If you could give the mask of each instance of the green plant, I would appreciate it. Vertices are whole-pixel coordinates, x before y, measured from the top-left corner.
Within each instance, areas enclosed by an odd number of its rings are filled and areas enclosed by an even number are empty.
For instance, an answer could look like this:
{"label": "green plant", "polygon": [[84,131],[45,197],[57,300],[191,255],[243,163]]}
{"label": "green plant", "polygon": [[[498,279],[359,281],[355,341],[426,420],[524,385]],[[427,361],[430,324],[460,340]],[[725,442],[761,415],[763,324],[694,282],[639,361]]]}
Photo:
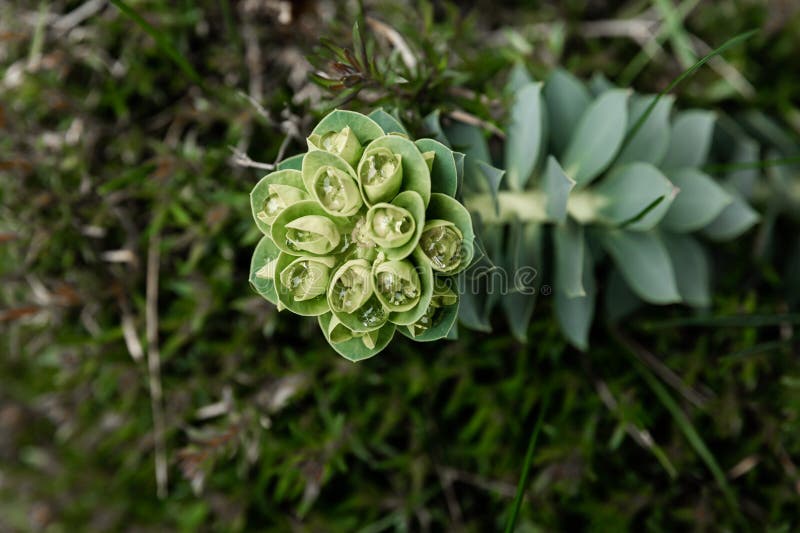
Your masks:
{"label": "green plant", "polygon": [[455,323],[459,297],[452,287],[452,277],[469,266],[473,253],[473,228],[468,212],[454,197],[461,177],[453,151],[433,139],[410,140],[399,120],[379,108],[368,117],[355,112],[335,110],[322,119],[307,139],[309,151],[286,160],[257,184],[251,194],[251,206],[256,225],[264,234],[252,258],[250,280],[256,291],[277,306],[303,316],[316,316],[327,341],[344,357],[356,361],[376,355],[391,341],[396,329],[415,340],[428,341],[446,337]]}

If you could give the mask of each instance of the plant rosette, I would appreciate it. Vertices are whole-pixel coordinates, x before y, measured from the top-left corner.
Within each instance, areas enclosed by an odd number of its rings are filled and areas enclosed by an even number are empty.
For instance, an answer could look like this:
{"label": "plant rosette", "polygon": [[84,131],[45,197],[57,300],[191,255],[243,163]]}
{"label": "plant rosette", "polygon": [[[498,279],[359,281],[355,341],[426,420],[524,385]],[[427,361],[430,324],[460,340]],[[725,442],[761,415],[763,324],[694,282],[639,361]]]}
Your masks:
{"label": "plant rosette", "polygon": [[256,292],[279,308],[303,316],[317,316],[321,331],[334,350],[352,362],[368,358],[385,349],[397,331],[416,341],[432,341],[452,336],[460,302],[454,278],[472,262],[474,232],[469,212],[455,197],[463,176],[463,157],[435,139],[411,140],[405,135],[387,131],[368,115],[336,109],[320,121],[307,139],[308,152],[289,158],[258,182],[250,194],[253,218],[263,236],[256,247],[251,264],[250,282]]}

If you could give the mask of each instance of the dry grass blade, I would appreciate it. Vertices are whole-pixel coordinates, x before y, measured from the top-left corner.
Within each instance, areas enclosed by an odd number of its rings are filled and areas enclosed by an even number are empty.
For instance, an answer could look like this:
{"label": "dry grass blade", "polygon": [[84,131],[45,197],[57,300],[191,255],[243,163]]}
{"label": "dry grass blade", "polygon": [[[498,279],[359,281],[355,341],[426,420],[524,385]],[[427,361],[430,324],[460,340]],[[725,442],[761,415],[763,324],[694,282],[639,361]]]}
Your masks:
{"label": "dry grass blade", "polygon": [[150,238],[148,250],[146,294],[146,321],[148,373],[154,431],[155,469],[158,498],[165,498],[167,494],[168,474],[167,467],[165,435],[165,419],[163,403],[163,394],[160,370],[161,366],[158,342],[158,301],[160,258],[160,235],[157,231]]}

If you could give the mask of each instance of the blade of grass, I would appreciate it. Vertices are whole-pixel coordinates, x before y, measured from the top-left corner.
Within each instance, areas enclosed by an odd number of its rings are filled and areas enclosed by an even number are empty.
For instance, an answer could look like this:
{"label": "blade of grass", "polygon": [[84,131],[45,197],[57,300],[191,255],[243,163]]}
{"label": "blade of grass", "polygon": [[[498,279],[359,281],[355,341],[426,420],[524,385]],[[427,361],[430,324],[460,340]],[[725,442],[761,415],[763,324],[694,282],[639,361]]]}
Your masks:
{"label": "blade of grass", "polygon": [[139,26],[154,39],[158,47],[182,70],[185,75],[202,88],[204,88],[204,83],[201,77],[189,62],[174,46],[166,35],[148,22],[123,0],[111,0],[112,4]]}
{"label": "blade of grass", "polygon": [[691,446],[706,465],[717,483],[731,511],[738,522],[743,524],[743,519],[738,506],[736,498],[723,471],[691,421],[665,387],[654,374],[651,369],[640,362],[635,352],[620,331],[611,326],[610,333],[616,342],[632,360],[634,367],[667,410]]}
{"label": "blade of grass", "polygon": [[785,324],[795,325],[800,323],[800,313],[789,313],[785,314],[763,315],[754,314],[750,315],[737,315],[679,318],[657,321],[651,321],[643,323],[643,329],[650,331],[659,329],[690,326],[697,327],[756,327],[771,326]]}
{"label": "blade of grass", "polygon": [[[648,45],[655,44],[656,50],[659,50],[661,45],[666,41],[669,36],[669,25],[663,24],[659,28],[652,40],[645,44],[639,52],[634,58],[625,68],[618,78],[619,85],[625,87],[629,86],[654,55],[648,52]],[[677,20],[680,24],[696,6],[700,0],[686,0],[677,7]]]}
{"label": "blade of grass", "polygon": [[683,23],[685,16],[681,16],[680,11],[673,5],[671,0],[654,0],[655,7],[662,13],[667,30],[667,34],[675,53],[677,56],[682,68],[687,68],[698,60],[697,58]]}
{"label": "blade of grass", "polygon": [[678,85],[706,63],[712,58],[720,54],[729,48],[751,37],[756,34],[759,30],[750,30],[734,37],[702,58],[691,67],[678,76],[667,88],[662,91],[655,97],[642,115],[627,134],[620,149],[621,152],[625,147],[635,136],[647,120],[654,109],[662,97],[666,94],[670,92]]}
{"label": "blade of grass", "polygon": [[538,438],[539,433],[543,424],[544,417],[549,401],[549,393],[545,391],[540,408],[537,420],[531,433],[521,475],[512,509],[506,524],[505,533],[510,533],[514,531],[518,515],[527,486],[534,452]]}
{"label": "blade of grass", "polygon": [[709,173],[718,173],[735,171],[740,170],[767,168],[777,166],[800,164],[800,156],[794,156],[785,158],[751,161],[723,164],[712,164],[703,166],[703,171]]}

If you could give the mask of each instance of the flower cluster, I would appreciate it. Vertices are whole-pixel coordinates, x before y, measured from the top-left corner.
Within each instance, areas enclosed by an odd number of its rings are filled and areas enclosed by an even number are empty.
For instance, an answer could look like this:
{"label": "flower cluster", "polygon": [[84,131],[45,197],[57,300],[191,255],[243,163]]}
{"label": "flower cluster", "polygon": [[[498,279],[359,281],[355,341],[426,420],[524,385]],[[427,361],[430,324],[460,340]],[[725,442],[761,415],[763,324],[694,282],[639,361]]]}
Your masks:
{"label": "flower cluster", "polygon": [[433,139],[410,140],[395,118],[381,110],[372,113],[375,119],[350,111],[337,110],[326,116],[308,138],[308,152],[286,160],[277,170],[261,179],[250,195],[255,222],[264,235],[254,252],[250,279],[256,291],[279,307],[304,316],[317,316],[325,338],[342,355],[354,361],[375,355],[388,344],[396,330],[416,340],[434,340],[447,336],[454,324],[458,308],[458,294],[448,280],[468,267],[473,255],[473,229],[469,213],[455,198],[460,176],[453,151]]}

